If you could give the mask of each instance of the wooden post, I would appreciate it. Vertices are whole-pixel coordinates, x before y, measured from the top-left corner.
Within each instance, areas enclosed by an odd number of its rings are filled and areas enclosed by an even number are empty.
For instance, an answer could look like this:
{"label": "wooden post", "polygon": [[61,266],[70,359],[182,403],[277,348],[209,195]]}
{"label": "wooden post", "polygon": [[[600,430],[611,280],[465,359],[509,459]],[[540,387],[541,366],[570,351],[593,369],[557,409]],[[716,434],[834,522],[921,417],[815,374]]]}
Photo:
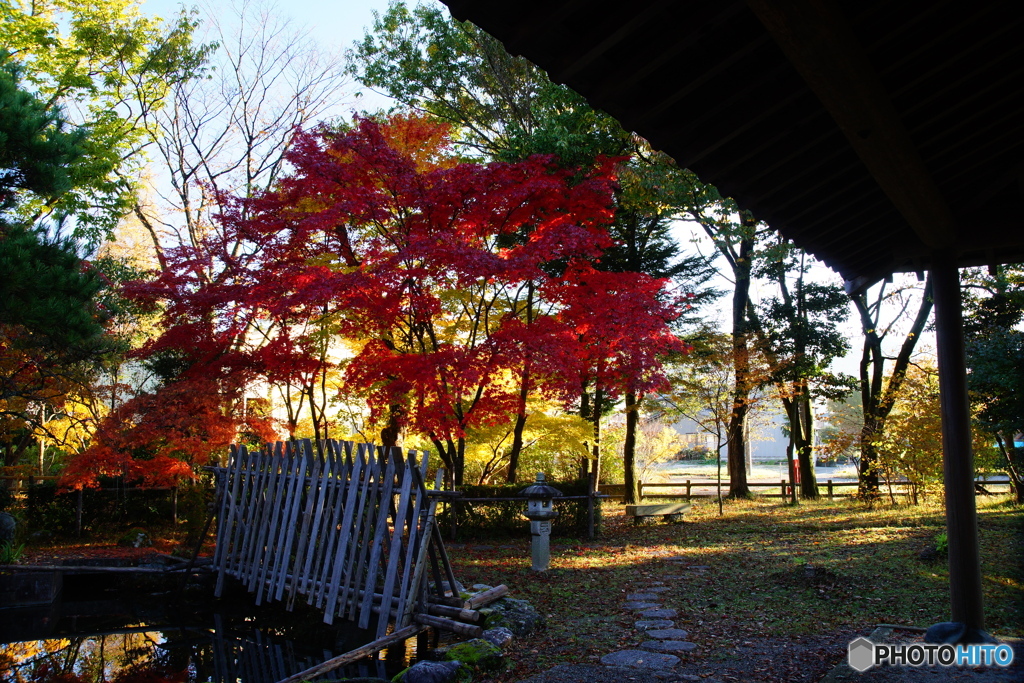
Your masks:
{"label": "wooden post", "polygon": [[82,530],[83,500],[83,491],[81,488],[77,490],[76,499],[76,532],[77,536],[81,536]]}
{"label": "wooden post", "polygon": [[644,494],[644,485],[643,481],[637,481],[638,498],[637,503],[642,502]]}
{"label": "wooden post", "polygon": [[971,632],[984,629],[984,618],[974,482],[974,468],[967,389],[961,294],[958,267],[952,250],[938,250],[933,253],[932,268],[943,441],[945,494],[952,621],[966,624],[966,639],[973,640],[978,637]]}
{"label": "wooden post", "polygon": [[785,499],[787,496],[786,484],[785,480],[781,480],[780,485],[780,493],[782,498]]}
{"label": "wooden post", "polygon": [[691,480],[687,479],[686,482],[686,497],[689,502],[691,499]]}
{"label": "wooden post", "polygon": [[828,498],[831,502],[833,499],[833,483],[831,479],[827,479],[827,492]]}
{"label": "wooden post", "polygon": [[596,489],[596,479],[597,473],[591,470],[588,475],[587,509],[588,531],[588,539],[595,539],[595,521],[594,496]]}
{"label": "wooden post", "polygon": [[178,519],[178,515],[177,511],[178,505],[178,487],[174,486],[171,491],[172,513],[172,520],[175,526],[177,525]]}

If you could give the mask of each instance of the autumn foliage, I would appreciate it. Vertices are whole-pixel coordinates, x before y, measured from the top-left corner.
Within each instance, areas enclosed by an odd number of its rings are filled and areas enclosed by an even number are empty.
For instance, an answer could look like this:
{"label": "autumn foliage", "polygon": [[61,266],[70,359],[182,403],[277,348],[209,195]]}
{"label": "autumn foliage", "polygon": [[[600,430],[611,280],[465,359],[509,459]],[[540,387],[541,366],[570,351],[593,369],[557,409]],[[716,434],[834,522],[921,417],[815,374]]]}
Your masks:
{"label": "autumn foliage", "polygon": [[[233,440],[244,418],[237,406],[245,387],[255,382],[306,382],[333,367],[341,371],[342,391],[364,398],[373,422],[426,435],[435,443],[448,466],[458,465],[451,447],[472,427],[508,421],[520,404],[521,374],[529,367],[529,387],[569,406],[586,382],[598,381],[610,391],[646,391],[660,384],[659,356],[682,346],[666,325],[678,315],[678,304],[665,295],[664,282],[641,274],[601,272],[594,265],[611,242],[606,227],[613,215],[614,159],[587,170],[563,168],[551,157],[538,156],[516,163],[473,163],[457,159],[445,126],[420,118],[402,117],[381,124],[365,118],[346,131],[324,128],[298,134],[287,160],[292,170],[270,193],[232,201],[201,248],[171,251],[166,272],[150,281],[135,283],[128,293],[162,311],[162,333],[140,352],[144,358],[175,358],[177,373],[156,390],[119,408],[97,436],[95,445],[72,466],[76,481],[88,483],[90,474],[118,472],[151,483],[186,474]],[[248,426],[266,439],[267,423]]]}

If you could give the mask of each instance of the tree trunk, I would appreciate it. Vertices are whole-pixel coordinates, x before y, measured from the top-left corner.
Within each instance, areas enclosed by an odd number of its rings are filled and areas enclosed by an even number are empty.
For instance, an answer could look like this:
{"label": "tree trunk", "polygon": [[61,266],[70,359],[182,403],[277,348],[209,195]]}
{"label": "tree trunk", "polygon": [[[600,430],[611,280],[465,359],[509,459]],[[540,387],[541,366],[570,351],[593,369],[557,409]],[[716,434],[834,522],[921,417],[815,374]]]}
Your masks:
{"label": "tree trunk", "polygon": [[397,447],[401,431],[401,419],[403,412],[403,407],[398,404],[393,404],[389,406],[388,415],[388,423],[382,428],[380,433],[381,445],[387,449]]}
{"label": "tree trunk", "polygon": [[800,425],[800,440],[798,444],[798,458],[800,470],[801,488],[801,497],[811,499],[817,499],[819,495],[814,466],[813,449],[813,415],[811,409],[811,401],[808,388],[805,384],[800,389],[800,393],[795,407],[797,420]]}
{"label": "tree trunk", "polygon": [[638,504],[639,498],[638,483],[636,473],[635,450],[636,436],[639,414],[639,404],[635,392],[627,392],[625,398],[626,427],[623,450],[625,497],[626,504]]}
{"label": "tree trunk", "polygon": [[513,440],[510,451],[510,460],[507,468],[506,483],[511,484],[517,483],[519,459],[524,441],[523,434],[527,418],[525,411],[517,414],[513,430]]}
{"label": "tree trunk", "polygon": [[456,480],[456,447],[454,443],[450,438],[443,441],[435,435],[431,435],[431,442],[433,443],[444,466],[444,486],[449,490],[455,490],[456,485],[461,485],[461,480]]}
{"label": "tree trunk", "polygon": [[[510,452],[506,480],[510,484],[515,484],[517,480],[519,461],[524,442],[523,435],[527,418],[526,406],[530,388],[531,360],[528,352],[523,364],[516,419],[513,430],[513,439]],[[526,321],[528,327],[533,321],[533,301],[534,287],[532,281],[528,286],[527,294]]]}
{"label": "tree trunk", "polygon": [[[579,465],[579,478],[581,482],[585,483],[589,481],[590,469],[590,447],[588,442],[584,442],[583,446],[586,452],[581,458]],[[590,399],[590,395],[587,389],[586,382],[581,389],[580,402],[580,416],[584,421],[592,422]]]}
{"label": "tree trunk", "polygon": [[601,416],[603,396],[603,391],[599,386],[595,390],[593,410],[593,433],[592,456],[592,469],[590,476],[594,482],[593,491],[596,492],[600,484],[601,432]]}
{"label": "tree trunk", "polygon": [[858,494],[862,497],[873,498],[879,495],[877,441],[883,434],[886,420],[894,405],[907,373],[912,354],[927,322],[933,306],[932,291],[932,277],[930,273],[922,294],[922,300],[911,328],[904,340],[897,356],[888,382],[884,382],[884,365],[886,361],[878,332],[880,300],[876,305],[875,318],[872,317],[866,294],[862,293],[851,298],[860,316],[865,336],[860,369],[860,380],[864,420],[864,426],[861,433],[861,459],[858,474],[859,481]]}
{"label": "tree trunk", "polygon": [[747,498],[752,495],[747,485],[746,458],[747,445],[745,428],[751,384],[749,359],[747,310],[749,301],[751,262],[754,240],[753,235],[742,239],[734,270],[735,284],[733,299],[733,328],[732,333],[734,376],[733,406],[728,429],[728,470],[730,481],[729,496]]}

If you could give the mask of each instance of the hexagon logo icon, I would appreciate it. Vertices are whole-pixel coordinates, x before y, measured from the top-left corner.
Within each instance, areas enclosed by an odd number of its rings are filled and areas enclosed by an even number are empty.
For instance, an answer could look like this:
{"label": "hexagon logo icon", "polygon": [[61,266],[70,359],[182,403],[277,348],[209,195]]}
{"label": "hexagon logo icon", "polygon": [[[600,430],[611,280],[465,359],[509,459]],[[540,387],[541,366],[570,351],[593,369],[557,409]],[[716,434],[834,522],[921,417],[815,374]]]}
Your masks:
{"label": "hexagon logo icon", "polygon": [[862,672],[872,667],[874,663],[874,644],[863,636],[849,643],[848,652],[848,663],[851,668],[858,672]]}

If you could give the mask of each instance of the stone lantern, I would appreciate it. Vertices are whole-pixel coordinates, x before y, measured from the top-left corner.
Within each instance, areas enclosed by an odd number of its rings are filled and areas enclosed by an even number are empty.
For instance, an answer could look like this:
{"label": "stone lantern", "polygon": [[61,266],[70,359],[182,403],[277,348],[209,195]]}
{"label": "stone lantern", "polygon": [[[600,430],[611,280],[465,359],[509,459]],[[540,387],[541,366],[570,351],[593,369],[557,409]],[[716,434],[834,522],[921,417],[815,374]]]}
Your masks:
{"label": "stone lantern", "polygon": [[546,571],[549,567],[550,559],[549,540],[551,529],[551,522],[558,514],[553,507],[553,498],[562,496],[561,492],[545,483],[545,475],[537,472],[535,483],[522,490],[519,494],[528,498],[526,516],[531,522],[532,546],[532,567],[534,571]]}

